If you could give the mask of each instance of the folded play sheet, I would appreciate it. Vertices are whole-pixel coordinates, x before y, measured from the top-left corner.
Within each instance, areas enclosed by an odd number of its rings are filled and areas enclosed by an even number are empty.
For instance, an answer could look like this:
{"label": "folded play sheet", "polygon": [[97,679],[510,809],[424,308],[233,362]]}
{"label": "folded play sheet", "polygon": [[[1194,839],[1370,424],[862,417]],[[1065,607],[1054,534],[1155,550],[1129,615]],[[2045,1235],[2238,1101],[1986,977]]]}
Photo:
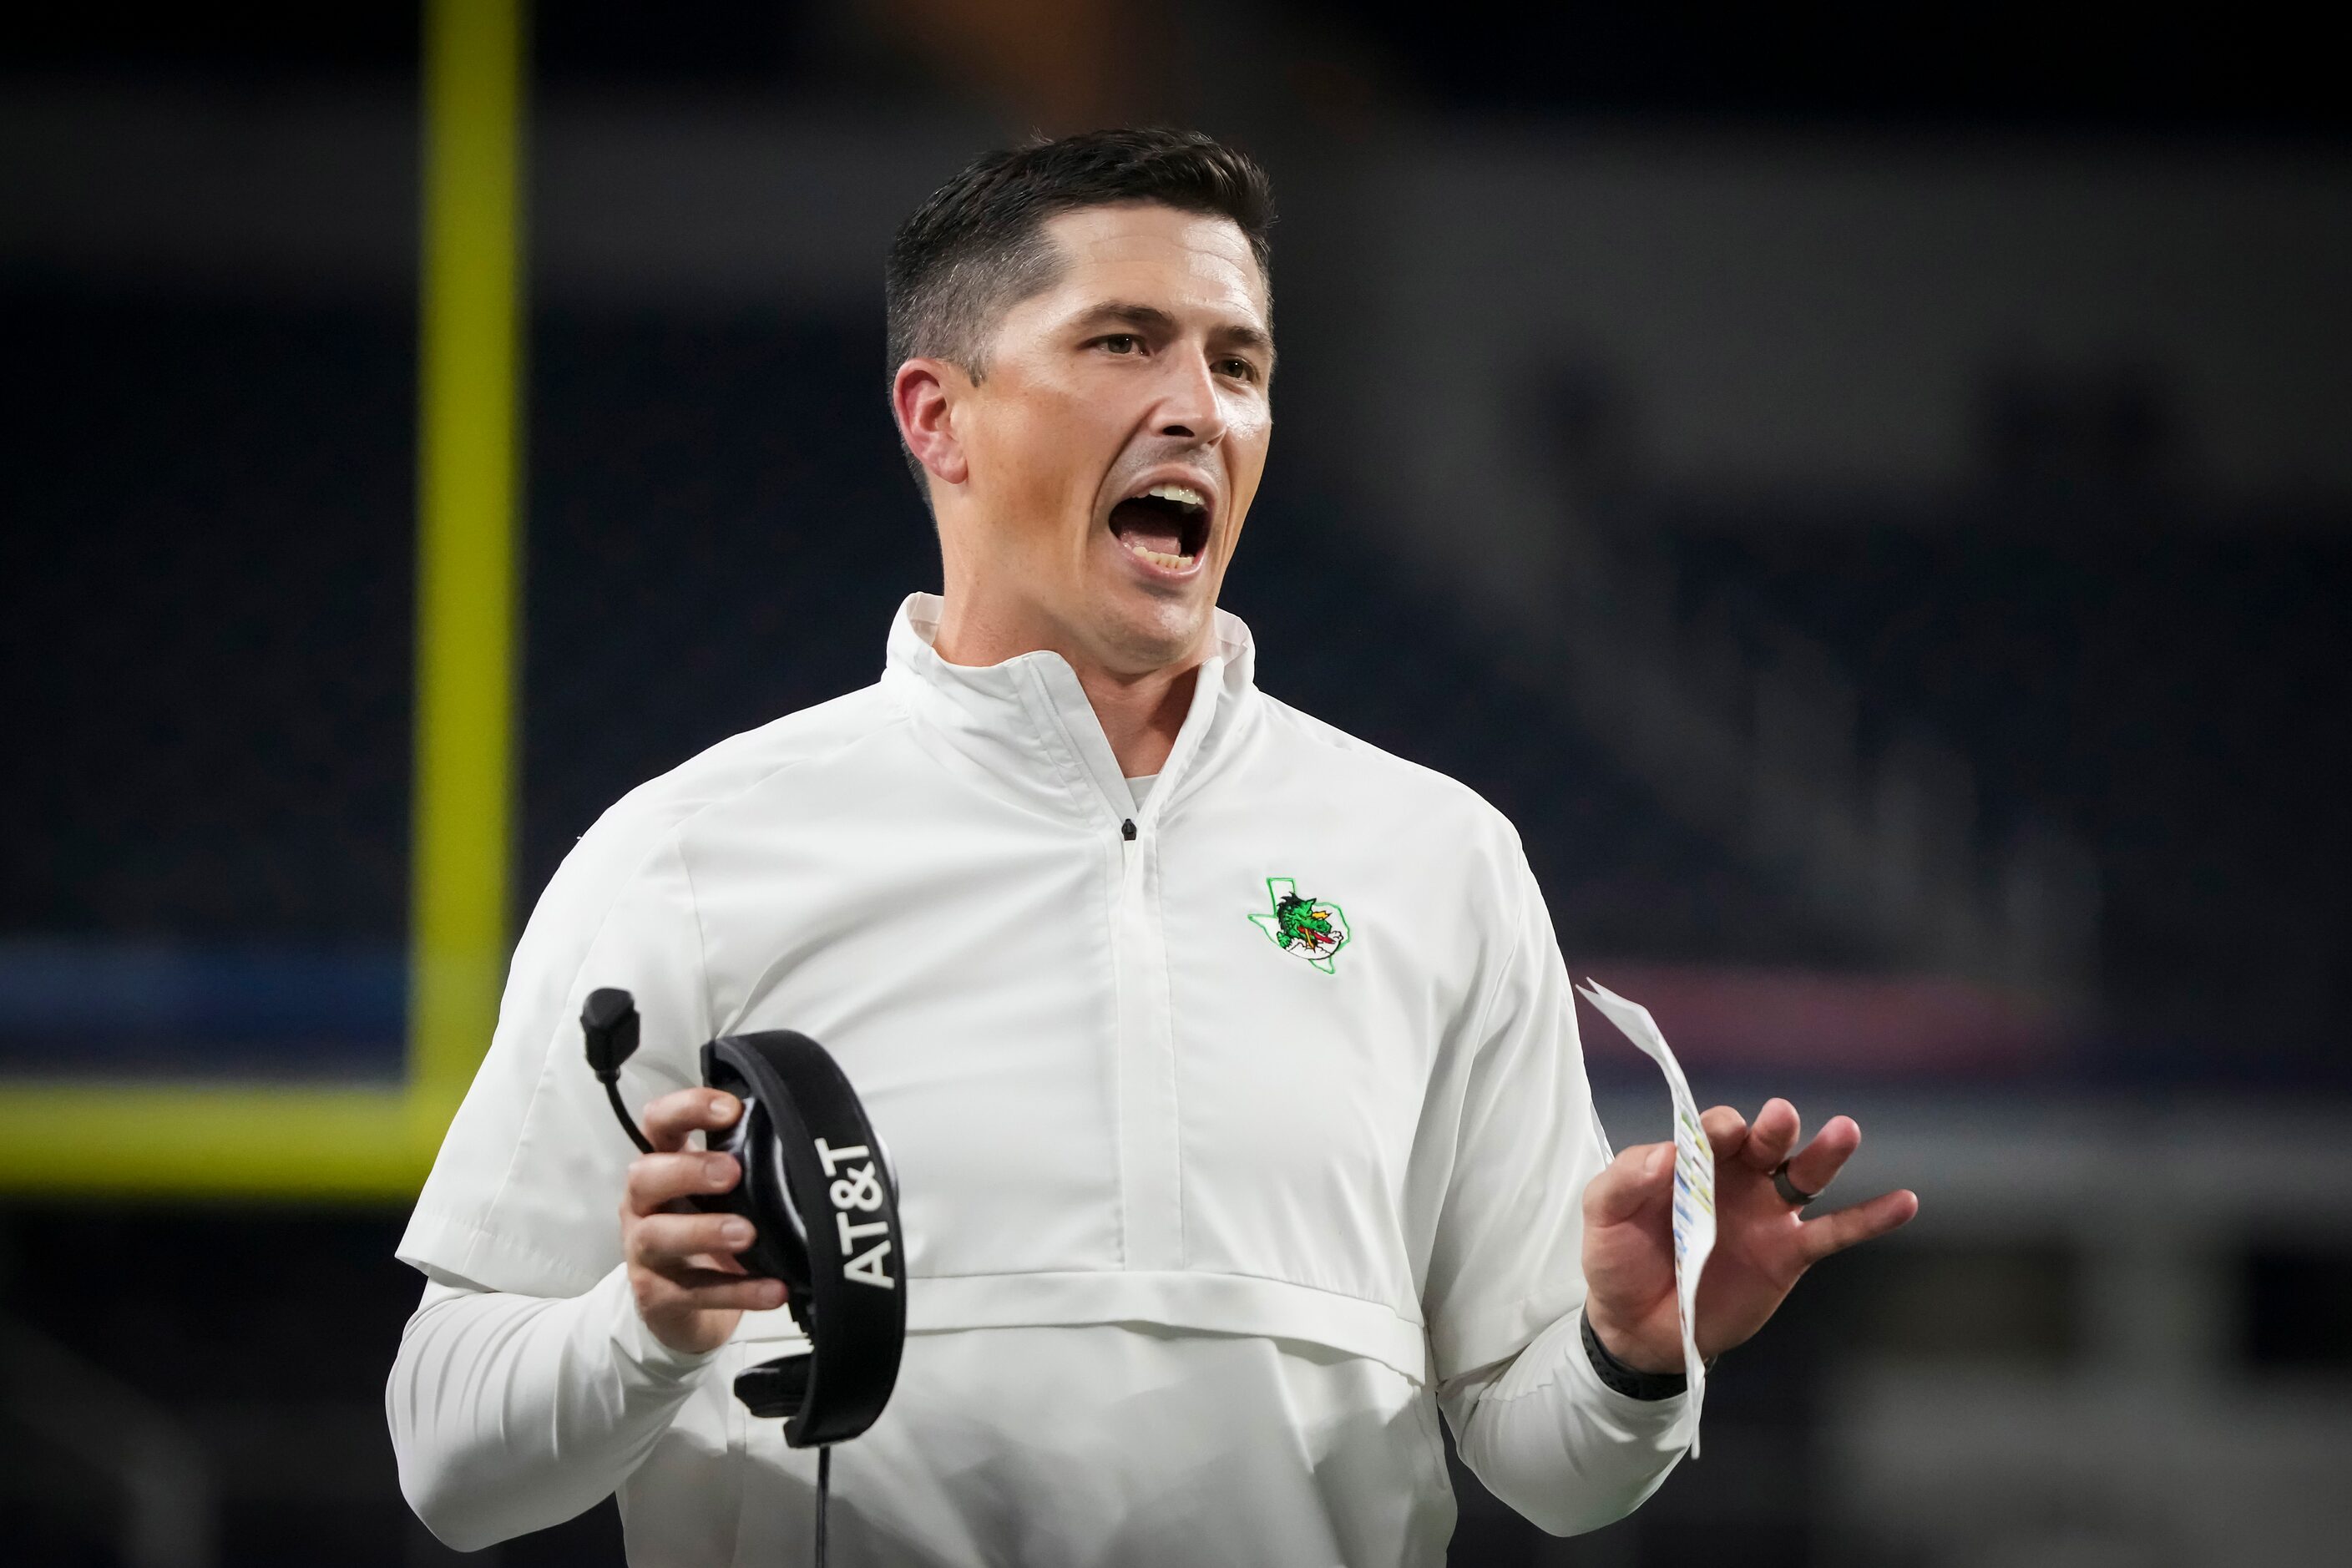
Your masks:
{"label": "folded play sheet", "polygon": [[1696,1343],[1695,1304],[1701,1276],[1716,1240],[1715,1164],[1711,1148],[1684,1073],[1648,1010],[1589,980],[1580,993],[1659,1067],[1666,1081],[1672,1102],[1675,1158],[1672,1226],[1680,1322],[1688,1391],[1688,1453],[1695,1458],[1699,1453],[1699,1419],[1704,1398],[1706,1370]]}

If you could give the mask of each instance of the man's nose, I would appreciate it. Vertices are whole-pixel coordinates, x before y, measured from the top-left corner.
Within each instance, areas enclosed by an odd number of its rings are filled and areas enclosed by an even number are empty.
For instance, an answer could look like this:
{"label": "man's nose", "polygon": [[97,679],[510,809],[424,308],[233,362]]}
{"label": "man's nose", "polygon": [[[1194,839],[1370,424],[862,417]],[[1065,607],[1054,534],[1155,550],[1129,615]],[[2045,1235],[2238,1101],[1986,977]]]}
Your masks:
{"label": "man's nose", "polygon": [[1186,353],[1165,355],[1170,380],[1164,390],[1155,426],[1160,435],[1205,445],[1220,443],[1226,430],[1226,422],[1215,381],[1204,353]]}

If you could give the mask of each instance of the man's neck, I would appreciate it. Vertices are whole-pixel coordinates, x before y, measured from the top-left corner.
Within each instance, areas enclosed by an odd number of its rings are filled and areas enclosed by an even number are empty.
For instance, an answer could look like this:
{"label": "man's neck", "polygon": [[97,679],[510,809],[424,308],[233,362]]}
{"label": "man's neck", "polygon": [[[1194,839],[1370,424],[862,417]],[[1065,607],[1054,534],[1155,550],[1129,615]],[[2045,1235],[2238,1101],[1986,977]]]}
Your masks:
{"label": "man's neck", "polygon": [[1133,778],[1157,774],[1163,768],[1192,701],[1202,656],[1139,674],[1116,673],[1044,628],[1019,626],[961,614],[951,598],[944,605],[933,649],[950,664],[985,667],[1035,651],[1057,652],[1069,663],[1089,701],[1124,776]]}
{"label": "man's neck", "polygon": [[1163,769],[1190,708],[1200,668],[1194,663],[1135,678],[1120,678],[1073,665],[1125,778],[1154,776]]}

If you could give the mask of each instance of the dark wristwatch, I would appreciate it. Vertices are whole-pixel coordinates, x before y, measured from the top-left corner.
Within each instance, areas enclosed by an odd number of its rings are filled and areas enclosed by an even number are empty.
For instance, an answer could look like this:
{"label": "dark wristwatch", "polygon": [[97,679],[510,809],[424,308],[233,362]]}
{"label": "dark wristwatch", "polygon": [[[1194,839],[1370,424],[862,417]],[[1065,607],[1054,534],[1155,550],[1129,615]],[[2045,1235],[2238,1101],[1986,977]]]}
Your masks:
{"label": "dark wristwatch", "polygon": [[1650,1373],[1635,1369],[1614,1357],[1601,1342],[1584,1312],[1580,1309],[1581,1340],[1587,1357],[1601,1382],[1613,1391],[1641,1401],[1660,1401],[1686,1393],[1687,1380],[1683,1373]]}

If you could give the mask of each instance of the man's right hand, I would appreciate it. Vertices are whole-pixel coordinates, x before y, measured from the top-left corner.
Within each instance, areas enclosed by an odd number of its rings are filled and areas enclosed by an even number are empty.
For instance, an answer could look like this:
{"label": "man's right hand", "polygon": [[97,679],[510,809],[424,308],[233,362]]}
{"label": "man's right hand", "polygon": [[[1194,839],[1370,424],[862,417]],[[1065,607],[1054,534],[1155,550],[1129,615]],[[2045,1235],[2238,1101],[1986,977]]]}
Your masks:
{"label": "man's right hand", "polygon": [[768,1310],[782,1304],[786,1289],[780,1280],[749,1278],[735,1256],[755,1237],[751,1223],[736,1216],[693,1210],[686,1198],[728,1191],[740,1179],[738,1162],[730,1155],[690,1149],[688,1135],[731,1126],[743,1109],[736,1097],[709,1089],[691,1089],[666,1095],[646,1106],[643,1125],[655,1152],[639,1157],[630,1166],[620,1213],[625,1257],[638,1313],[654,1335],[670,1348],[688,1353],[704,1353],[727,1342],[745,1310]]}

